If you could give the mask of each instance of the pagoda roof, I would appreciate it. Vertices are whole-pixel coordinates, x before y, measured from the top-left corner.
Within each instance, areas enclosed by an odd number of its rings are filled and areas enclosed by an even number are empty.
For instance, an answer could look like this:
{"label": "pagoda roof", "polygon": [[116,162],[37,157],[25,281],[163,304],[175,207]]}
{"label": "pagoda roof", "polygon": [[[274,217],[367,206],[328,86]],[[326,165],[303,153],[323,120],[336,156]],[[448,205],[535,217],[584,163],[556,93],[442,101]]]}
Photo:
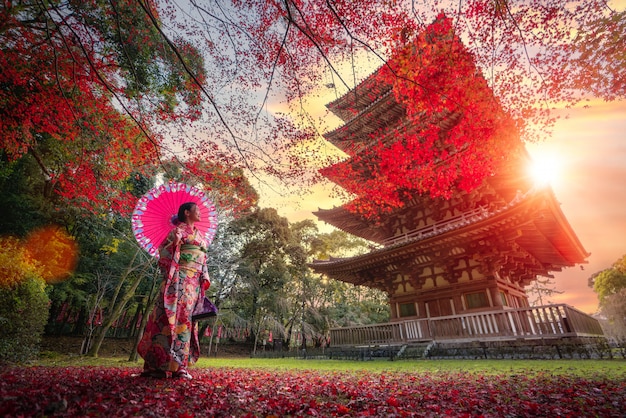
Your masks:
{"label": "pagoda roof", "polygon": [[[334,183],[355,194],[359,194],[358,190],[351,190],[347,180],[342,175],[334,175],[334,168],[351,163],[351,159],[356,155],[364,155],[364,151],[370,149],[374,142],[391,143],[398,140],[399,136],[419,132],[428,123],[437,124],[440,128],[442,134],[454,127],[460,120],[464,114],[460,111],[445,111],[435,116],[428,118],[424,115],[421,119],[421,124],[415,124],[406,117],[404,106],[397,104],[394,99],[393,103],[386,103],[375,111],[370,112],[369,109],[349,121],[343,126],[325,135],[325,138],[351,157],[342,160],[323,169],[324,176]],[[376,107],[380,102],[376,102],[371,106]],[[365,161],[370,159],[366,156]]]}
{"label": "pagoda roof", "polygon": [[363,218],[360,214],[351,212],[343,206],[338,206],[331,209],[320,209],[313,213],[318,219],[330,224],[343,231],[376,243],[382,243],[387,237],[377,225],[374,221],[370,221]]}
{"label": "pagoda roof", "polygon": [[[525,196],[519,196],[508,204],[493,212],[477,214],[473,219],[457,219],[432,226],[423,232],[400,237],[390,244],[362,255],[346,258],[332,258],[328,260],[316,260],[309,266],[318,272],[326,274],[333,278],[358,285],[365,285],[386,290],[385,277],[371,275],[373,270],[381,269],[385,271],[404,265],[409,265],[411,269],[421,266],[430,268],[441,254],[463,253],[472,253],[478,244],[491,241],[496,242],[503,239],[513,244],[518,251],[510,253],[503,249],[503,255],[512,259],[516,269],[525,273],[532,272],[533,278],[538,275],[549,276],[551,272],[558,271],[576,264],[586,263],[586,259],[589,255],[576,236],[561,210],[550,188],[530,191]],[[526,278],[527,284],[532,278]]]}
{"label": "pagoda roof", "polygon": [[367,106],[350,118],[346,119],[344,124],[334,130],[323,134],[324,138],[343,151],[350,155],[354,155],[358,153],[358,144],[365,145],[372,140],[372,135],[379,133],[383,129],[389,126],[394,126],[398,120],[405,117],[406,113],[405,107],[396,101],[392,91],[388,90]]}
{"label": "pagoda roof", "polygon": [[406,116],[406,107],[396,102],[393,92],[389,91],[351,118],[346,120],[345,124],[323,135],[325,139],[349,155],[353,156],[358,154],[365,149],[374,141],[388,143],[398,140],[398,134],[414,133],[420,131],[429,123],[438,125],[443,133],[449,130],[457,124],[463,115],[462,111],[444,111],[438,114],[428,116],[422,113],[419,124],[409,120]]}
{"label": "pagoda roof", "polygon": [[392,87],[391,85],[381,83],[378,79],[378,74],[382,66],[380,66],[374,72],[369,75],[347,93],[326,105],[329,110],[344,121],[351,119],[357,114],[362,112],[366,108],[387,92],[391,91]]}
{"label": "pagoda roof", "polygon": [[[383,219],[379,221],[370,220],[346,208],[347,205],[337,206],[330,209],[319,208],[313,213],[318,219],[334,226],[343,231],[373,242],[380,243],[389,239],[389,229],[381,228],[381,223],[393,223],[396,216],[412,211],[418,208],[434,207],[438,204],[427,194],[422,195],[416,195],[403,207],[388,215]],[[520,192],[530,190],[532,186],[532,179],[525,173],[526,167],[530,162],[530,157],[525,147],[520,145],[515,158],[508,159],[493,176],[487,177],[483,183],[473,194],[477,196],[484,194],[492,194],[504,205]],[[350,182],[345,182],[340,178],[335,178],[329,175],[329,179],[350,192],[358,195],[359,190],[349,190]],[[348,164],[345,161],[337,164]]]}

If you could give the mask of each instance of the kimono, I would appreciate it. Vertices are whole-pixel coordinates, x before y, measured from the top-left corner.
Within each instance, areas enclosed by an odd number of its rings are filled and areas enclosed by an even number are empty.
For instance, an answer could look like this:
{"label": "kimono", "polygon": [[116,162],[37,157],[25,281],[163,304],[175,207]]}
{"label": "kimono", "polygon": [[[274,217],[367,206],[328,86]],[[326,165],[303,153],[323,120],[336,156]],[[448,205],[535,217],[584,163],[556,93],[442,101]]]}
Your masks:
{"label": "kimono", "polygon": [[210,285],[206,264],[206,252],[207,244],[199,231],[182,222],[170,232],[159,248],[159,266],[163,275],[163,279],[155,306],[149,317],[145,330],[137,350],[144,360],[144,373],[166,377],[186,372],[188,365],[195,363],[199,357],[200,351],[198,335],[198,324],[193,322],[191,318],[198,300],[203,300],[205,291]]}

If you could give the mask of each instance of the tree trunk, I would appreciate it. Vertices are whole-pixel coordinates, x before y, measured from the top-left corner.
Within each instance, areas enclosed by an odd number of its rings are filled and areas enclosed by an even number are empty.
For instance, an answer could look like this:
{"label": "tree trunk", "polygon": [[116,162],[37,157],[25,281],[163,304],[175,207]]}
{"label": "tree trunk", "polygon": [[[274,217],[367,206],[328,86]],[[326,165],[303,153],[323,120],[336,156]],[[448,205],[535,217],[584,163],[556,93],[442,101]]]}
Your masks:
{"label": "tree trunk", "polygon": [[154,309],[155,301],[159,294],[159,286],[155,286],[158,281],[154,280],[152,285],[151,290],[146,303],[145,311],[141,321],[139,329],[135,337],[133,346],[129,357],[129,361],[132,362],[138,361],[138,356],[137,349],[140,341],[143,335],[149,317],[153,309]]}
{"label": "tree trunk", "polygon": [[98,357],[98,353],[104,339],[108,331],[112,325],[121,315],[127,303],[134,295],[136,289],[143,279],[143,274],[138,274],[135,280],[131,285],[129,289],[119,302],[119,303],[116,302],[122,286],[132,271],[135,270],[132,266],[140,250],[138,249],[134,255],[123,277],[121,278],[112,300],[112,304],[114,307],[111,313],[104,323],[102,327],[96,335],[94,344],[89,350],[88,355],[94,357]]}
{"label": "tree trunk", "polygon": [[[129,356],[129,361],[134,362],[138,361],[138,356],[137,349],[143,335],[149,316],[154,308],[154,303],[150,303],[146,307],[145,312],[142,318],[138,332],[134,339],[133,348],[132,346],[131,352]],[[152,298],[152,302],[155,300]]]}

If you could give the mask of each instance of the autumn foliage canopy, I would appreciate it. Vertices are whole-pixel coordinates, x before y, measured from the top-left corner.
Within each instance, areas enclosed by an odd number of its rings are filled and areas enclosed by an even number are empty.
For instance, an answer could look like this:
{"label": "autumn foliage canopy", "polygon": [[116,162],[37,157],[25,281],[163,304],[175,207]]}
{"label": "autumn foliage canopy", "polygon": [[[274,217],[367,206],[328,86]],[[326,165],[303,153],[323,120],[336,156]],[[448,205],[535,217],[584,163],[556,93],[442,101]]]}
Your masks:
{"label": "autumn foliage canopy", "polygon": [[[313,100],[340,97],[379,67],[381,80],[393,85],[395,97],[406,107],[407,114],[423,127],[422,132],[406,132],[400,142],[374,144],[368,152],[366,171],[357,170],[376,194],[364,196],[365,201],[385,201],[393,208],[414,191],[447,198],[457,187],[468,191],[493,170],[494,160],[516,138],[538,141],[548,134],[560,110],[594,98],[613,100],[625,98],[623,14],[604,1],[508,0],[431,1],[426,4],[396,0],[331,1],[321,0],[199,2],[115,0],[111,1],[7,1],[0,8],[0,134],[5,162],[29,156],[37,161],[49,195],[98,213],[105,209],[128,214],[135,199],[133,179],[159,172],[172,176],[165,163],[172,161],[191,178],[235,191],[245,175],[260,182],[274,177],[281,188],[296,184],[301,187],[320,179],[316,169],[339,162],[319,137],[330,128],[328,118],[318,116],[321,105]],[[430,118],[449,112],[461,117],[444,136]],[[243,188],[222,204],[236,207],[256,198]],[[335,175],[352,182],[354,168],[336,166]],[[427,38],[432,35],[446,38],[438,47]],[[415,50],[421,51],[420,59],[411,59]]]}

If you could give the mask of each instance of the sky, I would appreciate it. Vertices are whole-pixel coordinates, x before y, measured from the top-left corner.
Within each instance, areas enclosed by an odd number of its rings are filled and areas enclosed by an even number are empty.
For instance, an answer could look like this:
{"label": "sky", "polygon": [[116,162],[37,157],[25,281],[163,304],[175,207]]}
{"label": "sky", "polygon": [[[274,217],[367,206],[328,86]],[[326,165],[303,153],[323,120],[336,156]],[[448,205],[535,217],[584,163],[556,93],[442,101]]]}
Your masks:
{"label": "sky", "polygon": [[[588,285],[588,278],[594,273],[610,267],[619,258],[626,253],[626,102],[609,103],[597,102],[590,108],[570,111],[568,119],[561,119],[550,136],[535,144],[527,144],[527,149],[535,162],[549,164],[550,183],[562,210],[586,251],[591,254],[588,258],[588,264],[568,268],[554,273],[553,288],[561,292],[548,298],[550,303],[565,303],[585,313],[596,313],[598,306],[597,296]],[[320,208],[327,209],[344,203],[331,197],[332,185],[318,185],[310,190],[310,194],[303,197],[272,198],[271,203],[262,200],[261,205],[274,207],[291,222],[307,219],[318,220],[312,213]],[[318,222],[320,232],[331,232],[333,227]]]}

